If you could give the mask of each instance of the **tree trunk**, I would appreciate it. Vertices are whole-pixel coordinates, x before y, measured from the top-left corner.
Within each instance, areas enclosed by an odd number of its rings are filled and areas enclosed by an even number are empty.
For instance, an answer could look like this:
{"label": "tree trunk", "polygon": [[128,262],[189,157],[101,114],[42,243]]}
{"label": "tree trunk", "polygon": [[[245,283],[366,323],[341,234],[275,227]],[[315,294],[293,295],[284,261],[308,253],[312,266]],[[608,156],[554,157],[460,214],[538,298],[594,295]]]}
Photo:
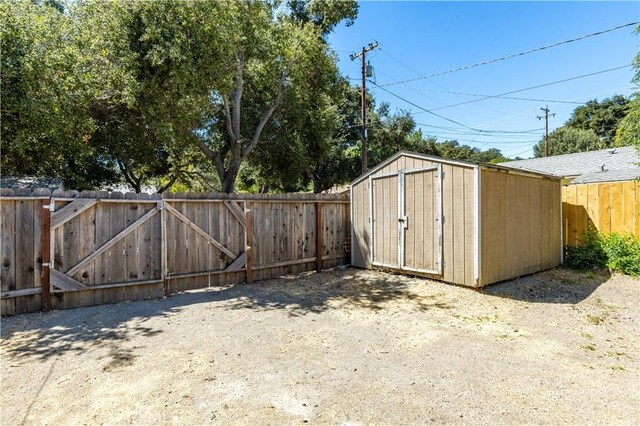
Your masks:
{"label": "tree trunk", "polygon": [[[235,87],[229,97],[223,94],[222,99],[228,144],[221,150],[213,151],[202,141],[198,139],[198,147],[214,164],[221,182],[221,190],[225,193],[233,193],[236,179],[243,161],[258,143],[263,130],[273,113],[281,102],[290,64],[285,67],[278,83],[276,96],[269,107],[263,113],[250,139],[243,139],[241,133],[241,102],[244,84],[243,76],[244,64],[244,53],[240,51],[236,53],[236,66]],[[225,159],[230,155],[229,167],[225,168]]]}
{"label": "tree trunk", "polygon": [[313,175],[312,179],[313,183],[313,191],[316,195],[317,194],[321,193],[323,189],[321,184],[321,180],[314,175]]}

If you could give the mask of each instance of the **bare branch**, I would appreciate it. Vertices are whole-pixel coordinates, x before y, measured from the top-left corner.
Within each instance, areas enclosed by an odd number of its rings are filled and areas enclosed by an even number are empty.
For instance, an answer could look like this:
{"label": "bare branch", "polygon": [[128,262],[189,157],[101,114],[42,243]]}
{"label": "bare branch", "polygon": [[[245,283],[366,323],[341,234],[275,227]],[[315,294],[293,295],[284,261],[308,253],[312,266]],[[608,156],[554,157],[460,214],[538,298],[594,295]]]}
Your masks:
{"label": "bare branch", "polygon": [[251,141],[243,150],[242,154],[245,158],[258,143],[262,132],[266,124],[280,103],[282,99],[286,82],[287,80],[290,65],[287,65],[279,81],[278,88],[278,92],[276,97],[272,104],[262,116],[260,121],[257,126]]}
{"label": "bare branch", "polygon": [[119,159],[115,159],[125,179],[130,186],[138,193],[140,192],[140,187],[141,181],[144,175],[141,175],[138,179],[135,175],[132,170],[128,168],[125,162]]}
{"label": "bare branch", "polygon": [[177,181],[178,177],[178,172],[175,172],[172,176],[168,183],[158,189],[157,193],[162,193],[166,191]]}
{"label": "bare branch", "polygon": [[200,150],[204,153],[206,157],[213,161],[219,176],[224,176],[225,172],[223,162],[219,154],[210,149],[201,139],[197,139],[198,146]]}
{"label": "bare branch", "polygon": [[233,106],[232,121],[232,127],[236,137],[234,141],[239,143],[241,138],[240,128],[241,108],[241,100],[243,92],[244,80],[243,81],[244,58],[244,53],[240,51],[236,53],[236,60],[237,60],[235,81],[236,87],[232,95]]}
{"label": "bare branch", "polygon": [[234,133],[234,131],[232,125],[232,119],[228,101],[225,95],[222,96],[226,125],[226,129],[231,141],[236,141],[237,137]]}

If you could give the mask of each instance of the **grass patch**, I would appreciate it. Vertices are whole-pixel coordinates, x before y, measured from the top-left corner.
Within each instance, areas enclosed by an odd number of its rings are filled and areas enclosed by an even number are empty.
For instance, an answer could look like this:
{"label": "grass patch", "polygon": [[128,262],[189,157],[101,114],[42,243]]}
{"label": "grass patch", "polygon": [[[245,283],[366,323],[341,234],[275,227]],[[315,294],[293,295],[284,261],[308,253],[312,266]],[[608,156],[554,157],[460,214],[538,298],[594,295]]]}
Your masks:
{"label": "grass patch", "polygon": [[594,336],[588,333],[584,332],[580,334],[582,335],[581,336],[589,340],[593,340]]}
{"label": "grass patch", "polygon": [[596,351],[596,347],[595,344],[591,343],[586,345],[581,345],[581,349],[582,348],[587,351]]}

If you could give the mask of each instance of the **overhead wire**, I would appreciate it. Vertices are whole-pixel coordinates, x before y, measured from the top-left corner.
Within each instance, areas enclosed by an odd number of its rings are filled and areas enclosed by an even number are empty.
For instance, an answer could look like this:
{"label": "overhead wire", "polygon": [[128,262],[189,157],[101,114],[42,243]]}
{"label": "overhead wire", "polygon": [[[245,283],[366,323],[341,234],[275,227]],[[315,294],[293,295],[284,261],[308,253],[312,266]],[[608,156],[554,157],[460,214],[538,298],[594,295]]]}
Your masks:
{"label": "overhead wire", "polygon": [[[394,61],[406,68],[412,72],[418,75],[426,78],[423,74],[398,59],[394,56],[389,53],[383,48],[380,45],[377,49],[386,55]],[[445,92],[450,92],[461,99],[469,99],[463,95],[451,92],[448,88],[439,83],[427,78],[428,82],[441,89]],[[426,93],[422,92],[417,88],[411,88],[429,99],[434,100],[439,103],[444,104],[444,102],[438,100],[427,95]],[[496,109],[488,106],[484,106],[486,109],[503,114],[505,114],[505,112]],[[390,78],[397,83],[400,81],[396,79],[383,72],[381,72]],[[480,116],[480,115],[476,113],[474,114]],[[463,111],[462,109],[459,110]]]}
{"label": "overhead wire", "polygon": [[473,68],[498,62],[522,56],[541,51],[557,47],[562,45],[571,43],[608,33],[616,30],[640,24],[640,21],[636,21],[592,33],[544,46],[539,47],[493,59],[480,62],[447,70],[429,75],[423,75],[419,73],[420,77],[405,80],[393,83],[386,84],[385,87],[415,81],[422,80]]}
{"label": "overhead wire", "polygon": [[[584,78],[592,76],[632,67],[632,65],[630,64],[620,66],[603,70],[581,75],[555,81],[506,92],[495,95],[486,96],[479,99],[470,100],[463,102],[441,107],[434,108],[430,110],[424,110],[424,112],[433,113],[433,111],[449,108],[490,99],[521,92],[549,86]],[[378,87],[390,93],[392,93],[385,88],[378,85]]]}
{"label": "overhead wire", "polygon": [[[402,96],[396,94],[372,81],[369,81],[373,84],[380,89],[397,98],[425,112],[449,122],[453,123],[459,126],[481,133],[494,133],[500,131],[490,131],[488,130],[475,128],[464,124],[460,122],[436,113],[410,101]],[[412,114],[415,115],[416,113]]]}
{"label": "overhead wire", "polygon": [[[527,98],[518,97],[502,96],[492,96],[495,98],[511,100],[541,102],[554,103],[573,104],[580,105],[585,102],[574,101],[545,99]],[[486,97],[491,95],[458,92],[445,90],[421,89],[431,92],[469,96],[476,97]],[[407,85],[403,85],[406,87],[414,90],[418,90],[418,88]]]}

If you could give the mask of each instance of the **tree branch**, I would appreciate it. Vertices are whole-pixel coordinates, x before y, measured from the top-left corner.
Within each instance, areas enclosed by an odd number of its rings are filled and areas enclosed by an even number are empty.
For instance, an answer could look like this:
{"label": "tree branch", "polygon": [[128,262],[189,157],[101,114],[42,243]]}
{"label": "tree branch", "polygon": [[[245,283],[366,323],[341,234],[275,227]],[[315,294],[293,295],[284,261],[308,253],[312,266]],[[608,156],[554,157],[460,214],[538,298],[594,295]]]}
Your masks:
{"label": "tree branch", "polygon": [[138,193],[139,193],[141,189],[140,187],[141,181],[143,176],[141,175],[138,179],[135,175],[126,165],[121,159],[115,159],[125,179],[130,186]]}
{"label": "tree branch", "polygon": [[176,171],[172,176],[172,177],[167,184],[166,184],[159,189],[158,189],[157,193],[162,193],[166,191],[177,181],[178,177],[178,173]]}
{"label": "tree branch", "polygon": [[237,137],[234,133],[234,131],[232,125],[232,119],[228,100],[227,100],[226,96],[222,95],[223,105],[224,109],[223,107],[225,117],[226,125],[226,129],[228,134],[231,141],[236,141]]}
{"label": "tree branch", "polygon": [[236,87],[232,95],[233,106],[232,119],[232,127],[236,137],[234,142],[240,143],[241,137],[240,129],[241,107],[241,100],[243,92],[244,80],[243,81],[244,58],[243,52],[239,51],[236,54],[236,59],[237,63],[236,68],[236,74],[235,79]]}
{"label": "tree branch", "polygon": [[262,132],[266,124],[280,103],[284,92],[284,88],[288,75],[289,69],[289,65],[287,65],[284,70],[279,81],[277,96],[270,107],[265,112],[261,118],[257,126],[251,141],[243,150],[243,157],[249,156],[248,155],[258,143]]}
{"label": "tree branch", "polygon": [[198,138],[197,141],[199,149],[204,153],[206,157],[213,161],[214,164],[218,173],[221,178],[223,177],[225,173],[224,166],[223,162],[219,154],[211,150],[203,141]]}

